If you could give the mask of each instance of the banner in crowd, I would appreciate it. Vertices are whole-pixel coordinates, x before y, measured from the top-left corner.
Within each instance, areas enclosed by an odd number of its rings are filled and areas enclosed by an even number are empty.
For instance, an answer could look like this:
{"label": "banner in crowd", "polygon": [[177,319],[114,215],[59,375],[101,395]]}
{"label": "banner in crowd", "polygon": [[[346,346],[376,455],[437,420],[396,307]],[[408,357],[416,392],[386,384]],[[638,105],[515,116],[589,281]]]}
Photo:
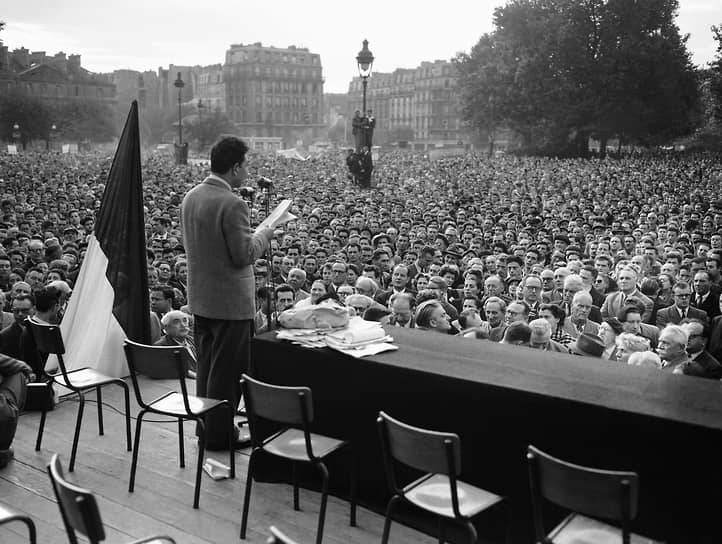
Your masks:
{"label": "banner in crowd", "polygon": [[120,377],[128,375],[127,365],[122,347],[125,338],[144,343],[150,342],[150,315],[143,205],[141,163],[137,101],[133,101],[108,177],[93,234],[89,237],[86,255],[61,326],[66,348],[66,363],[70,369],[88,366],[110,376]]}

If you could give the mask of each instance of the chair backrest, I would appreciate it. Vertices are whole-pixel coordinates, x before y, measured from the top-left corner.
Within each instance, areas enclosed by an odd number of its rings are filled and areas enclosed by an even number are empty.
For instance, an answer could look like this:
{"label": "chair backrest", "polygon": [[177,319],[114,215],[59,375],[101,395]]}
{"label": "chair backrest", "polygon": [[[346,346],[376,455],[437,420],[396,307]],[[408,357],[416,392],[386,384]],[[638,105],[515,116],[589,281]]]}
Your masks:
{"label": "chair backrest", "polygon": [[28,321],[31,326],[33,335],[38,351],[49,354],[54,354],[61,355],[65,353],[65,349],[59,325],[48,324],[37,321],[33,316]]}
{"label": "chair backrest", "polygon": [[65,376],[67,372],[63,357],[65,350],[63,339],[59,325],[50,324],[39,322],[34,316],[27,320],[31,328],[33,338],[35,342],[37,350],[42,353],[49,354],[53,354],[57,356],[58,361],[61,372]]}
{"label": "chair backrest", "polygon": [[296,542],[287,536],[279,530],[274,526],[271,526],[270,531],[271,535],[266,542],[268,544],[297,544]]}
{"label": "chair backrest", "polygon": [[529,465],[530,481],[534,510],[541,516],[541,497],[569,510],[595,517],[623,521],[623,532],[628,522],[636,517],[638,498],[638,475],[633,472],[601,470],[577,465],[555,458],[530,445],[527,451],[527,457]]}
{"label": "chair backrest", "polygon": [[453,433],[439,432],[411,426],[393,418],[382,411],[377,418],[383,447],[392,458],[404,464],[425,472],[444,474],[451,476],[458,476],[461,471],[461,463],[460,440],[459,436]]}
{"label": "chair backrest", "polygon": [[242,388],[247,408],[252,412],[254,416],[285,424],[296,425],[303,425],[313,421],[313,404],[311,390],[307,387],[293,387],[272,385],[252,378],[246,374],[243,374]]}
{"label": "chair backrest", "polygon": [[54,454],[50,462],[47,466],[47,471],[49,475],[70,542],[77,543],[76,532],[80,533],[88,538],[91,544],[105,540],[105,535],[103,525],[95,498],[91,492],[68,482],[64,478],[58,455]]}
{"label": "chair backrest", "polygon": [[142,397],[142,390],[139,386],[136,373],[149,374],[158,374],[170,377],[176,377],[180,383],[181,392],[183,396],[186,410],[190,413],[190,407],[188,403],[188,396],[185,378],[186,373],[191,357],[187,349],[181,346],[157,346],[141,344],[128,339],[124,340],[124,349],[138,404],[145,409],[148,405]]}

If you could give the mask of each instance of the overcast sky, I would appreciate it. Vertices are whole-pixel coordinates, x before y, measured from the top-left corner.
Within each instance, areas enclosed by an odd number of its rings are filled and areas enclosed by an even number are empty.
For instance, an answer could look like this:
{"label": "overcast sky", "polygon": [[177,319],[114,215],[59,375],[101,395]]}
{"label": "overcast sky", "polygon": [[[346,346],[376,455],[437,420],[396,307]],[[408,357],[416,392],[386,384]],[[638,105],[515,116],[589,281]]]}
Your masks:
{"label": "overcast sky", "polygon": [[[326,92],[346,92],[351,78],[357,74],[355,59],[365,37],[375,57],[374,71],[391,71],[398,67],[413,68],[424,60],[449,59],[460,51],[469,51],[483,33],[492,30],[491,17],[494,7],[502,4],[503,0],[459,0],[431,1],[367,0],[352,2],[332,0],[297,2],[286,0],[210,0],[203,2],[184,0],[70,0],[60,3],[55,0],[4,1],[0,18],[7,23],[0,37],[11,50],[23,46],[33,51],[80,53],[83,67],[94,72],[107,72],[123,68],[155,71],[170,64],[186,65],[223,63],[226,51],[231,43],[261,43],[281,47],[292,45],[303,46],[321,55]],[[690,34],[689,45],[695,64],[704,65],[715,55],[715,45],[710,29],[711,24],[722,24],[722,0],[680,0],[678,24],[682,32]]]}

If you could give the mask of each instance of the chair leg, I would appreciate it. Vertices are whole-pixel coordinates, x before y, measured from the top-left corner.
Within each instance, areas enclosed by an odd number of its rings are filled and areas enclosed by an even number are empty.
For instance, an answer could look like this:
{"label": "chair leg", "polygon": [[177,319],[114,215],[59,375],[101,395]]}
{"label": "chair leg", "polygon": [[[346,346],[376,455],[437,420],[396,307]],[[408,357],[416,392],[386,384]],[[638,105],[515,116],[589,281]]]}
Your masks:
{"label": "chair leg", "polygon": [[505,540],[506,544],[512,544],[513,540],[513,513],[511,505],[511,500],[507,498],[505,504],[507,516],[505,534]]}
{"label": "chair leg", "polygon": [[389,502],[387,506],[386,512],[383,532],[382,537],[382,544],[387,544],[389,537],[393,510],[396,505],[401,498],[400,496],[394,495]]}
{"label": "chair leg", "polygon": [[298,473],[298,464],[296,461],[292,461],[292,473],[293,495],[293,507],[295,511],[300,511],[299,496]]}
{"label": "chair leg", "polygon": [[184,444],[183,423],[183,419],[179,417],[178,420],[178,426],[179,448],[179,457],[180,465],[179,463],[180,468],[184,468],[185,466]]}
{"label": "chair leg", "polygon": [[35,524],[31,518],[27,517],[23,517],[22,522],[23,520],[28,527],[28,537],[30,540],[30,544],[35,544],[37,541],[37,535],[35,531]]}
{"label": "chair leg", "polygon": [[324,463],[320,462],[316,464],[322,476],[322,489],[321,504],[320,508],[316,544],[321,544],[322,542],[328,495],[329,474],[327,468]]}
{"label": "chair leg", "polygon": [[104,435],[103,415],[102,408],[102,389],[99,385],[96,388],[97,403],[98,423],[99,435]]}
{"label": "chair leg", "polygon": [[470,537],[470,543],[472,544],[476,544],[477,540],[477,533],[471,521],[466,521],[465,524],[466,527]]}
{"label": "chair leg", "polygon": [[131,430],[130,403],[130,393],[128,385],[125,381],[119,380],[120,385],[124,388],[125,406],[126,432],[127,447],[127,451],[132,451]]}
{"label": "chair leg", "polygon": [[134,484],[137,466],[140,439],[141,435],[141,427],[143,418],[147,410],[141,410],[138,415],[136,420],[135,435],[135,439],[132,458],[130,478],[128,492],[134,492]]}
{"label": "chair leg", "polygon": [[18,521],[23,523],[26,527],[28,532],[29,540],[31,544],[36,544],[36,529],[35,525],[33,521],[29,516],[21,514],[14,514],[4,519],[3,522]]}
{"label": "chair leg", "polygon": [[248,468],[245,489],[241,523],[240,538],[245,539],[246,537],[247,521],[249,509],[253,475],[254,463],[254,457],[256,450],[252,448],[248,463]]}
{"label": "chair leg", "polygon": [[351,471],[350,494],[349,498],[350,504],[350,526],[355,527],[357,526],[356,516],[357,508],[356,500],[358,472],[358,460],[352,448],[351,451]]}
{"label": "chair leg", "polygon": [[78,392],[79,400],[79,404],[76,421],[76,424],[71,452],[71,457],[68,469],[69,472],[73,472],[77,450],[78,443],[83,414],[84,410],[85,398],[83,392]]}
{"label": "chair leg", "polygon": [[444,544],[445,540],[445,525],[444,520],[442,516],[438,516],[438,544]]}
{"label": "chair leg", "polygon": [[198,510],[199,506],[199,501],[201,481],[203,460],[205,451],[206,439],[206,434],[205,425],[202,418],[199,418],[198,423],[198,453],[195,484],[193,508]]}
{"label": "chair leg", "polygon": [[46,419],[47,412],[43,409],[41,416],[35,447],[35,451],[40,451],[41,447],[42,438]]}
{"label": "chair leg", "polygon": [[228,402],[229,421],[229,444],[231,445],[229,448],[230,477],[231,479],[235,479],[235,451],[233,446],[235,434],[234,415],[234,408]]}

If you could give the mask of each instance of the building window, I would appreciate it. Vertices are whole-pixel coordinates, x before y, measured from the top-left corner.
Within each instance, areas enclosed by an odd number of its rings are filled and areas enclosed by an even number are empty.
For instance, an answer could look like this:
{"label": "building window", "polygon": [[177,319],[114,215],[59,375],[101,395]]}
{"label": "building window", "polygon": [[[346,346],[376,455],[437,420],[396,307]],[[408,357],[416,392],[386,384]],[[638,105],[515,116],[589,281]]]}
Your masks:
{"label": "building window", "polygon": [[261,111],[257,111],[256,114],[256,121],[258,122],[262,122],[262,113]]}

